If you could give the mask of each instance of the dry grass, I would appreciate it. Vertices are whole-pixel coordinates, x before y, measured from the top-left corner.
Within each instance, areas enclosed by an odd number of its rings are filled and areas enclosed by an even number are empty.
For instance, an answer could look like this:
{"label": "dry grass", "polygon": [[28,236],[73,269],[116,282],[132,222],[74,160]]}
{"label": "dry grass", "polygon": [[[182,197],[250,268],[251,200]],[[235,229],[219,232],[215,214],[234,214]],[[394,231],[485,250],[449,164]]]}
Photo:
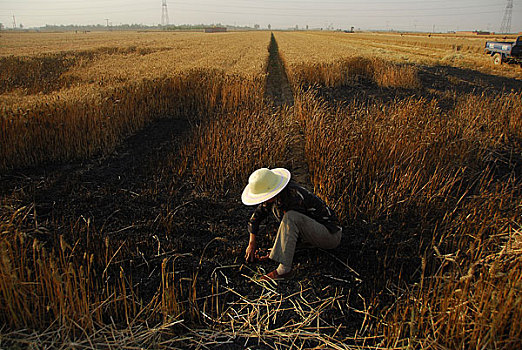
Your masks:
{"label": "dry grass", "polygon": [[[373,54],[364,54],[354,49],[344,52],[339,51],[343,47],[334,42],[328,41],[322,42],[313,34],[278,33],[277,36],[281,52],[281,56],[285,63],[292,84],[296,87],[303,85],[312,85],[317,84],[332,87],[337,87],[362,80],[369,80],[381,87],[388,88],[406,88],[413,89],[421,87],[417,70],[413,65],[394,63],[388,59],[377,57]],[[316,47],[317,43],[321,47]]]}
{"label": "dry grass", "polygon": [[[153,34],[147,33],[104,33],[102,37],[97,33],[86,34],[94,42],[85,42],[83,34],[72,36],[68,33],[57,34],[25,34],[20,44],[31,48],[30,52],[17,48],[10,51],[12,43],[9,39],[13,34],[7,35],[6,52],[13,53],[0,58],[2,73],[2,86],[9,87],[10,95],[21,96],[39,92],[47,92],[46,87],[51,82],[56,90],[73,86],[94,87],[112,86],[143,79],[159,79],[172,76],[190,69],[219,69],[231,74],[240,74],[244,76],[256,76],[264,73],[267,55],[266,50],[269,33],[225,33],[224,35],[210,36],[200,33],[188,33],[184,34],[164,33]],[[49,35],[58,36],[57,42],[50,44],[46,40]]]}
{"label": "dry grass", "polygon": [[[381,277],[371,288],[376,295],[389,294],[393,303],[374,301],[366,313],[371,316],[367,331],[379,337],[373,345],[389,348],[518,348],[521,337],[519,321],[521,314],[520,262],[522,255],[520,248],[521,186],[518,169],[521,159],[521,97],[519,93],[493,95],[457,94],[450,97],[452,108],[446,112],[435,98],[411,97],[375,105],[358,100],[343,104],[334,104],[321,99],[310,85],[336,87],[361,85],[360,77],[372,81],[378,85],[411,88],[419,87],[415,67],[408,67],[408,74],[401,74],[401,65],[369,57],[388,55],[396,63],[403,59],[395,53],[408,51],[407,60],[433,64],[439,63],[426,58],[435,53],[457,51],[459,60],[443,58],[458,67],[470,61],[466,53],[478,53],[481,45],[448,47],[452,42],[406,39],[391,35],[378,35],[365,38],[361,35],[279,33],[279,47],[290,71],[295,92],[294,114],[305,135],[308,164],[315,190],[349,222],[364,222],[370,239],[385,242],[386,255],[376,270]],[[390,76],[384,80],[400,83],[379,83],[376,78]],[[417,261],[411,257],[412,250],[418,255]],[[404,258],[411,263],[404,267]],[[413,262],[419,261],[416,272]]]}
{"label": "dry grass", "polygon": [[389,345],[395,347],[408,343],[427,348],[436,344],[450,348],[460,347],[514,349],[519,347],[522,335],[520,321],[522,314],[521,262],[522,257],[520,224],[517,223],[521,213],[515,211],[514,217],[501,219],[498,214],[502,209],[493,207],[508,199],[513,200],[506,192],[513,190],[506,186],[497,192],[488,194],[469,204],[453,223],[455,234],[445,234],[439,240],[452,242],[453,248],[441,251],[434,244],[432,262],[438,270],[433,276],[422,276],[420,283],[411,290],[397,295],[399,299],[397,305],[391,308],[389,318],[393,327],[380,327]]}
{"label": "dry grass", "polygon": [[[253,297],[244,296],[229,288],[229,292],[235,295],[237,300],[230,303],[226,309],[215,319],[211,319],[211,324],[217,326],[213,332],[208,332],[198,335],[203,338],[210,336],[225,339],[245,339],[243,346],[261,346],[271,349],[320,348],[343,349],[375,349],[375,346],[367,346],[363,344],[369,340],[374,341],[380,337],[363,337],[356,335],[348,336],[342,326],[329,321],[326,314],[334,310],[343,311],[347,297],[342,290],[332,290],[330,297],[319,297],[310,282],[301,282],[298,291],[291,294],[280,293],[275,282],[269,283],[259,282],[254,278],[245,276],[252,283],[258,284],[260,288],[260,295]],[[249,271],[256,276],[256,271]]]}
{"label": "dry grass", "polygon": [[[332,325],[315,324],[315,332],[309,320],[321,320],[322,311],[310,303],[292,303],[293,295],[282,297],[270,289],[255,299],[237,295],[240,299],[221,315],[218,321],[224,328],[217,335],[253,339],[269,347],[312,346],[338,348],[390,347],[495,347],[509,349],[519,343],[521,334],[518,325],[522,299],[518,264],[520,257],[520,181],[515,170],[520,161],[521,114],[522,100],[519,93],[491,96],[470,94],[454,95],[453,107],[449,112],[443,111],[437,100],[412,97],[380,105],[365,105],[364,100],[345,105],[330,105],[316,96],[313,89],[305,92],[299,87],[316,84],[333,87],[345,85],[361,77],[371,80],[379,86],[414,89],[420,86],[415,67],[399,65],[381,60],[356,57],[324,62],[292,57],[281,48],[296,92],[293,116],[300,124],[305,136],[308,164],[315,190],[349,222],[363,222],[376,229],[369,232],[375,239],[393,243],[386,253],[385,266],[376,267],[377,273],[388,266],[400,270],[402,256],[416,249],[420,263],[418,273],[398,272],[397,288],[387,289],[396,302],[370,305],[368,309],[357,311],[366,315],[359,335],[343,338]],[[304,317],[278,326],[277,321],[288,309]],[[218,136],[200,143],[211,145],[204,150],[219,149]],[[208,179],[215,170],[201,162],[192,168],[210,168],[202,178]],[[211,151],[200,159],[212,159],[211,164],[221,164]],[[339,294],[317,302],[334,303]],[[209,128],[209,135],[231,133]],[[377,284],[373,287],[376,294],[387,286]],[[291,305],[287,310],[283,305],[289,300]],[[234,152],[216,152],[228,155]]]}
{"label": "dry grass", "polygon": [[138,32],[100,32],[78,33],[71,32],[53,33],[2,32],[3,48],[1,56],[22,56],[26,57],[36,55],[59,54],[63,52],[94,51],[106,49],[110,47],[118,49],[122,49],[134,46],[142,48],[158,47],[158,42],[166,43],[170,41],[172,42],[182,38],[196,37],[200,35],[196,33],[185,33],[181,34],[169,33],[139,33]]}
{"label": "dry grass", "polygon": [[[4,57],[8,84],[3,97],[1,127],[2,151],[0,164],[3,169],[85,157],[98,153],[109,153],[126,136],[140,129],[152,120],[165,117],[184,118],[194,123],[204,123],[195,129],[194,144],[202,145],[193,156],[188,148],[179,166],[177,156],[172,166],[182,174],[189,159],[206,165],[205,153],[208,127],[217,132],[227,132],[225,121],[236,121],[238,127],[228,137],[230,145],[221,147],[224,153],[218,155],[229,157],[240,155],[247,164],[231,163],[240,166],[215,175],[212,184],[223,182],[221,177],[231,172],[241,178],[251,165],[269,161],[271,157],[247,158],[253,138],[236,139],[250,121],[263,129],[276,118],[264,109],[264,69],[268,55],[268,33],[246,33],[211,37],[187,35],[183,41],[169,40],[175,46],[168,50],[158,45],[151,48],[116,47],[21,57]],[[174,262],[180,256],[170,253],[161,264],[161,284],[155,294],[145,302],[138,298],[137,285],[125,274],[129,259],[125,254],[125,244],[115,247],[89,221],[82,218],[71,227],[66,240],[60,238],[60,246],[45,247],[37,238],[44,228],[38,225],[36,210],[32,207],[21,207],[7,200],[3,203],[1,220],[0,313],[3,322],[10,329],[36,329],[44,332],[33,336],[31,332],[15,331],[4,336],[4,341],[33,345],[62,346],[81,338],[86,347],[105,343],[118,348],[130,343],[156,347],[173,345],[177,340],[157,340],[160,333],[173,327],[179,331],[180,316],[188,323],[200,319],[197,273],[188,280],[176,277]],[[259,145],[274,145],[273,135],[260,133],[257,137]],[[203,175],[194,171],[195,177]]]}

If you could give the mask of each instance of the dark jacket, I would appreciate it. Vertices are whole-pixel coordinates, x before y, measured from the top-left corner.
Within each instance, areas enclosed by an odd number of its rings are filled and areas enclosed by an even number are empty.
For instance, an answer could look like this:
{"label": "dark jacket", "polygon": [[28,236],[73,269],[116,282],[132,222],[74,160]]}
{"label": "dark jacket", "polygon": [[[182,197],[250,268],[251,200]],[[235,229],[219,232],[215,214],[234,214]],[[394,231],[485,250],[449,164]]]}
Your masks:
{"label": "dark jacket", "polygon": [[302,186],[291,180],[284,190],[277,195],[275,201],[270,203],[266,202],[259,204],[249,221],[248,226],[248,232],[254,235],[258,233],[260,223],[267,218],[270,210],[279,222],[283,219],[285,212],[293,210],[303,214],[311,218],[324,225],[331,233],[335,233],[341,229],[339,221],[334,211],[327,206],[325,202]]}

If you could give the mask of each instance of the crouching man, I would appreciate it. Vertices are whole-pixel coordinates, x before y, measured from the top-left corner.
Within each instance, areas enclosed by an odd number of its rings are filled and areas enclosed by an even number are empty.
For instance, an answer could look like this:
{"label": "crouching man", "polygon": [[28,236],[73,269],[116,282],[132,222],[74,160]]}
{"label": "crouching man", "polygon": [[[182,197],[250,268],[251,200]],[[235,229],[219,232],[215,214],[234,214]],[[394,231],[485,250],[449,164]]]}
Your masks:
{"label": "crouching man", "polygon": [[258,205],[248,223],[248,230],[250,238],[245,257],[247,262],[252,262],[260,258],[256,240],[260,223],[265,220],[271,211],[280,223],[275,241],[269,255],[267,257],[279,263],[277,269],[263,276],[261,280],[278,280],[288,278],[293,274],[292,265],[296,244],[300,240],[304,243],[323,249],[332,249],[337,247],[340,243],[342,235],[342,230],[337,217],[333,210],[326,205],[321,199],[291,179],[291,174],[287,169],[281,168],[271,169],[261,168],[251,174],[248,183],[242,194],[242,202],[246,205]]}

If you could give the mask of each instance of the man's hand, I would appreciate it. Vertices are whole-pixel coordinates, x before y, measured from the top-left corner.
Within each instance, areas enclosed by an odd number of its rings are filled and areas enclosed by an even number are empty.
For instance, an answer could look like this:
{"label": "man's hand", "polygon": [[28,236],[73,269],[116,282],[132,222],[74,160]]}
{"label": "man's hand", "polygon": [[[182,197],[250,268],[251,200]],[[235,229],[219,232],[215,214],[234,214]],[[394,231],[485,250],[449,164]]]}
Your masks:
{"label": "man's hand", "polygon": [[269,260],[270,258],[270,249],[267,251],[262,249],[258,249],[255,254],[255,257],[258,262],[264,262]]}

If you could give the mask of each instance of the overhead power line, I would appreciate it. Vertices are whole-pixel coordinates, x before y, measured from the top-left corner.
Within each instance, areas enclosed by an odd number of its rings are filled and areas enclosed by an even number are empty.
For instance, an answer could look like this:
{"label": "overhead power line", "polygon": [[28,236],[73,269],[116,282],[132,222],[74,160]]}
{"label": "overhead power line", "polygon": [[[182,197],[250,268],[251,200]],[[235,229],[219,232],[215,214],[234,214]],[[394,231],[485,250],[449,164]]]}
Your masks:
{"label": "overhead power line", "polygon": [[[455,3],[455,0],[431,1],[430,5],[435,7],[423,8],[415,8],[414,6],[419,4],[418,0],[414,1],[376,1],[368,0],[363,3],[375,7],[371,9],[352,6],[340,7],[347,2],[327,1],[321,2],[322,8],[308,8],[304,5],[315,5],[311,2],[301,1],[285,1],[283,7],[278,7],[274,5],[283,3],[279,1],[260,0],[256,1],[242,0],[241,5],[221,4],[217,2],[193,1],[184,0],[178,1],[171,0],[171,5],[174,1],[179,12],[203,14],[246,15],[258,15],[268,17],[323,19],[333,20],[351,18],[367,19],[398,18],[453,18],[465,16],[473,16],[486,14],[501,16],[503,5],[495,1],[489,3],[485,5],[477,4],[473,5],[468,1]],[[94,0],[95,6],[86,6],[84,1],[73,0],[62,1],[78,5],[82,8],[50,8],[40,9],[36,6],[31,6],[33,12],[24,12],[17,10],[17,17],[25,18],[29,17],[45,19],[78,16],[111,16],[121,18],[123,14],[134,13],[153,14],[158,8],[149,6],[137,7],[130,5],[124,8],[117,7],[110,1],[106,2],[107,6],[102,6]],[[162,25],[169,24],[167,5],[166,0],[162,0]],[[397,4],[404,4],[407,3],[413,5],[406,9],[398,8],[383,8]],[[362,0],[358,0],[349,4],[363,5]],[[9,12],[0,15],[2,17],[10,16]],[[450,3],[456,4],[442,7],[444,3]],[[198,6],[205,3],[209,5],[205,7]],[[0,12],[9,11],[1,8]],[[292,6],[302,4],[299,8]],[[511,27],[511,21],[509,17],[509,27]],[[325,4],[332,4],[331,8]]]}
{"label": "overhead power line", "polygon": [[[350,13],[357,12],[404,12],[427,11],[456,10],[463,9],[461,10],[488,8],[500,8],[500,4],[479,5],[461,6],[427,7],[407,8],[384,8],[380,5],[379,8],[363,9],[357,9],[352,6],[341,8],[326,7],[323,3],[320,8],[290,7],[270,7],[264,6],[226,5],[218,5],[219,8],[231,8],[243,10],[274,10],[278,11],[282,10],[301,11],[349,11]],[[109,6],[93,6],[85,7],[63,8],[51,8],[47,6],[44,8],[38,10],[41,11],[53,12],[98,10],[106,10]],[[129,9],[124,11],[114,8],[115,11],[124,12],[153,10],[153,7],[142,7],[134,9]],[[182,2],[178,2],[178,5],[184,6],[185,5],[192,6],[197,5],[201,5],[204,3]],[[162,14],[167,7],[166,0],[164,0],[162,6]],[[216,5],[216,3],[207,3],[209,6]],[[15,9],[5,9],[3,10],[14,11]],[[207,12],[209,11],[201,10],[203,12]],[[384,4],[393,5],[389,3]],[[20,9],[15,10],[19,11]]]}
{"label": "overhead power line", "polygon": [[161,25],[164,26],[168,26],[169,24],[169,18],[168,13],[167,4],[166,0],[163,0],[162,5],[162,12]]}
{"label": "overhead power line", "polygon": [[[122,11],[93,13],[61,14],[44,15],[38,14],[27,14],[18,17],[46,18],[59,17],[84,16],[86,15],[91,16],[99,16],[109,14],[114,14],[118,15],[124,13],[132,13],[143,12],[143,10],[137,10],[135,11]],[[339,13],[332,15],[318,14],[302,15],[278,13],[263,13],[264,16],[279,17],[311,18],[316,18],[320,19],[327,18],[346,18],[346,14],[339,14]],[[498,11],[487,11],[483,12],[470,12],[462,13],[440,14],[415,14],[415,18],[429,18],[440,17],[444,18],[451,17],[469,16],[487,14],[498,14]],[[249,15],[253,14],[249,12],[219,11],[201,10],[195,10],[187,9],[179,12],[188,12],[204,14],[204,13],[213,14]],[[365,19],[378,18],[411,18],[413,14],[393,15],[384,14],[382,15],[370,14],[366,15],[361,14],[356,17]]]}
{"label": "overhead power line", "polygon": [[513,0],[508,0],[507,3],[503,19],[501,25],[500,32],[503,33],[510,33],[511,31],[512,9],[513,11]]}
{"label": "overhead power line", "polygon": [[[467,16],[485,14],[498,14],[498,11],[484,11],[482,12],[476,12],[433,14],[414,14],[416,15],[408,14],[392,15],[384,14],[380,15],[374,14],[358,14],[358,18],[409,18],[413,16],[417,18],[430,17],[452,17]],[[140,12],[143,13],[143,10],[131,10],[127,11],[108,11],[96,13],[85,13],[51,14],[47,15],[37,14],[25,14],[18,17],[50,18],[54,17],[89,16],[96,16],[109,14],[136,13]],[[316,13],[307,15],[305,14],[300,15],[296,14],[272,13],[263,13],[264,16],[285,17],[308,18],[346,18],[346,13],[337,13],[333,15],[319,14]],[[251,12],[221,11],[201,10],[185,9],[184,12],[219,14],[253,15]]]}

